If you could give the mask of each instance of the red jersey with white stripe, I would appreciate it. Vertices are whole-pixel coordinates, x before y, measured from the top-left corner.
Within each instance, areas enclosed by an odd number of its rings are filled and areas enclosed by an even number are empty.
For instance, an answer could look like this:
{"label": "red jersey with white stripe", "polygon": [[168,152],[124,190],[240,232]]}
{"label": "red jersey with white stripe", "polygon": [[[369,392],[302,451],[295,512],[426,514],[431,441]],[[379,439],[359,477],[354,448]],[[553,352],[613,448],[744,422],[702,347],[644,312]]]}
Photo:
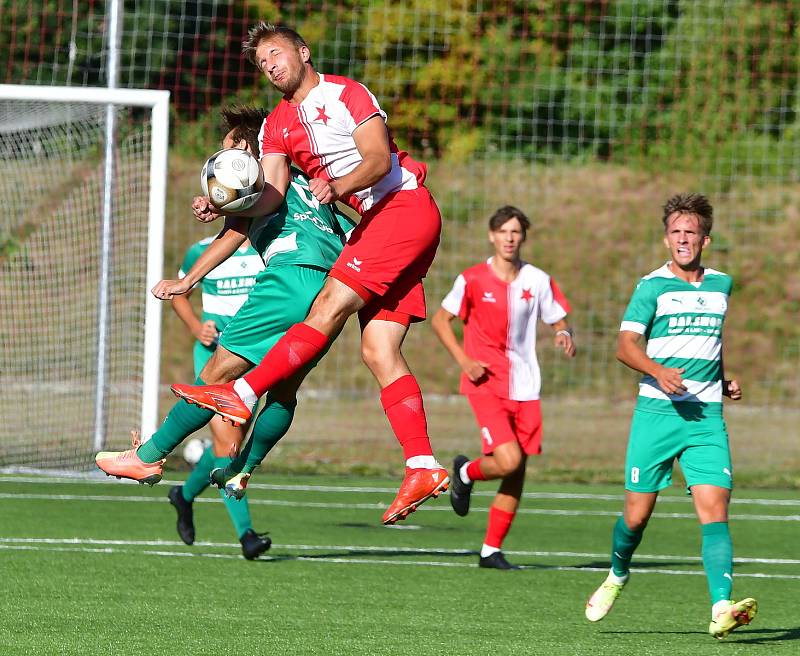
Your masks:
{"label": "red jersey with white stripe", "polygon": [[523,264],[515,280],[510,283],[501,280],[490,267],[491,257],[487,262],[473,266],[458,276],[452,289],[442,302],[442,308],[464,321],[464,350],[469,357],[488,364],[488,376],[475,384],[462,372],[460,390],[463,394],[472,394],[487,390],[498,397],[518,401],[539,400],[541,377],[536,352],[536,326],[539,319],[550,325],[564,318],[570,310],[569,303],[554,281],[543,271],[527,263]]}
{"label": "red jersey with white stripe", "polygon": [[[330,180],[349,174],[362,160],[352,135],[356,128],[377,114],[386,122],[387,116],[370,91],[363,85],[346,77],[320,74],[320,81],[300,104],[293,104],[283,99],[264,121],[259,138],[261,156],[276,155],[287,156],[310,177]],[[390,136],[390,147],[392,167],[389,173],[372,187],[356,192],[347,199],[347,203],[360,213],[367,211],[388,194],[402,190],[412,190],[423,184],[426,176],[426,166],[414,160],[404,151],[400,151]]]}

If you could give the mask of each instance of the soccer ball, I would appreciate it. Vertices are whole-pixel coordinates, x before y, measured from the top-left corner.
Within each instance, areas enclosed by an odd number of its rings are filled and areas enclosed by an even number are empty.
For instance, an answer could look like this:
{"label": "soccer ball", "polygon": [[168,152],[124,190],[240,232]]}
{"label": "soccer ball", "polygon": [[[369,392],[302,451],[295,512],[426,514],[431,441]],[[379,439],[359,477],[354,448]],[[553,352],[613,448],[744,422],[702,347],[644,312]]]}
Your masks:
{"label": "soccer ball", "polygon": [[208,445],[205,441],[199,438],[191,438],[185,443],[183,450],[183,457],[186,462],[191,465],[196,465],[199,461]]}
{"label": "soccer ball", "polygon": [[201,185],[204,195],[209,197],[211,204],[220,210],[234,212],[244,210],[255,204],[262,192],[264,185],[263,171],[257,159],[245,150],[232,148],[221,150],[208,158],[201,170]]}

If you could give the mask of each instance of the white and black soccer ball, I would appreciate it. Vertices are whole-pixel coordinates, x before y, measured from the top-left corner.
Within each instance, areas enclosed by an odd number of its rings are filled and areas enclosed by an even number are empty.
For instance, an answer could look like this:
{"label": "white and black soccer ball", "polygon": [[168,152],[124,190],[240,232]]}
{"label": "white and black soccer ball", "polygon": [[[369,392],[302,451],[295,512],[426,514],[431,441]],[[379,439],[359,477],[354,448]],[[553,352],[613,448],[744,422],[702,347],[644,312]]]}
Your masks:
{"label": "white and black soccer ball", "polygon": [[193,466],[197,464],[201,458],[205,450],[211,443],[196,437],[188,440],[185,444],[183,450],[183,459],[189,464]]}
{"label": "white and black soccer ball", "polygon": [[220,210],[232,212],[244,210],[255,204],[262,192],[264,185],[263,171],[257,159],[246,150],[232,148],[220,150],[208,158],[201,171],[201,185],[203,194],[209,198],[212,205]]}

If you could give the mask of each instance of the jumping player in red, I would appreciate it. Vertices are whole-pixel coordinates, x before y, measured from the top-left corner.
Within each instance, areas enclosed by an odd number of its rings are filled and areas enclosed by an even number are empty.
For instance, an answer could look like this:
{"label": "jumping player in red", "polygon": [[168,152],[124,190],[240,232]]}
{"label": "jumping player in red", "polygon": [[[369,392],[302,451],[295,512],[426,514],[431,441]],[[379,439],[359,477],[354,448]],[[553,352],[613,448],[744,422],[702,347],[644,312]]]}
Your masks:
{"label": "jumping player in red", "polygon": [[[397,496],[382,518],[385,524],[393,524],[448,487],[450,478],[432,454],[421,391],[399,348],[411,323],[425,319],[425,302],[422,281],[436,253],[442,224],[439,210],[424,184],[426,167],[398,149],[386,129],[386,114],[366,87],[348,78],[319,73],[314,69],[308,44],[294,30],[261,22],[251,29],[242,51],[284,96],[262,126],[260,159],[267,184],[258,203],[241,214],[262,217],[278,206],[288,183],[290,160],[310,177],[309,188],[319,203],[346,202],[362,216],[304,322],[293,326],[254,370],[230,384],[210,386],[173,385],[173,391],[180,397],[211,410],[238,424],[248,420],[257,399],[274,385],[297,374],[317,359],[341,330],[349,316],[358,312],[362,333],[362,357],[381,387],[381,402],[406,458],[406,474]],[[197,218],[204,222],[220,216],[206,197],[197,197],[192,205]],[[248,474],[232,474],[227,487],[245,487]]]}
{"label": "jumping player in red", "polygon": [[[536,328],[539,318],[555,330],[555,344],[569,357],[575,357],[576,349],[566,317],[571,308],[554,281],[543,271],[521,260],[520,250],[530,224],[526,216],[516,208],[505,205],[489,219],[489,239],[496,253],[489,260],[471,267],[460,274],[432,320],[433,330],[462,369],[460,391],[467,396],[479,426],[483,445],[483,457],[471,461],[461,454],[454,459],[450,497],[454,511],[462,517],[468,513],[472,487],[475,480],[501,479],[501,484],[489,511],[488,527],[478,563],[482,568],[517,569],[504,558],[501,548],[518,508],[523,488],[527,456],[541,453],[542,424],[539,398],[541,379],[536,354]],[[459,343],[451,325],[456,316],[464,322],[464,344]]]}

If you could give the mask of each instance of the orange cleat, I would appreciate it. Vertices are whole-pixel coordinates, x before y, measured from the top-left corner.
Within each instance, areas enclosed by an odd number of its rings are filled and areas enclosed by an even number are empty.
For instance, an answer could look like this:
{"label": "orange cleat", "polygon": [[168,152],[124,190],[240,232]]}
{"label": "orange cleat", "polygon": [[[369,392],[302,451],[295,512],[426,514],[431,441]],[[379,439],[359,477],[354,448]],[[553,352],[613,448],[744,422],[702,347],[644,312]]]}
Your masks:
{"label": "orange cleat", "polygon": [[238,426],[247,422],[252,414],[251,410],[233,389],[233,383],[228,383],[224,385],[210,385],[200,386],[180,384],[172,384],[171,389],[176,396],[222,416],[224,421],[228,421],[234,426]]}
{"label": "orange cleat", "polygon": [[144,463],[139,457],[136,452],[140,442],[138,432],[132,430],[132,449],[120,452],[99,452],[95,457],[96,466],[110,476],[115,476],[119,479],[126,478],[137,481],[141,484],[147,484],[151,486],[159,482],[162,478],[164,459],[158,461],[154,463]]}
{"label": "orange cleat", "polygon": [[393,524],[398,521],[403,520],[419,506],[430,498],[437,497],[448,488],[449,482],[448,472],[444,468],[424,469],[408,469],[396,497],[383,516],[383,524]]}

